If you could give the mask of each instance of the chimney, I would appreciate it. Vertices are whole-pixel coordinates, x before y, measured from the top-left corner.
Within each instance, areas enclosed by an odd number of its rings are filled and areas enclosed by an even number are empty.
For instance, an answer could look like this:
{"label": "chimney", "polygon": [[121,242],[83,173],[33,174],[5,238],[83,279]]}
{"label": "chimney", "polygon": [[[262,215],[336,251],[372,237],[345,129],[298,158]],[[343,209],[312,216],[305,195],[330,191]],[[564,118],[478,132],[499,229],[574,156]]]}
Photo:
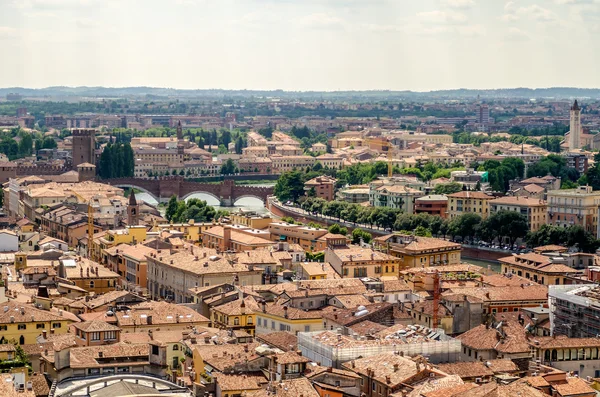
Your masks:
{"label": "chimney", "polygon": [[42,333],[44,340],[48,339],[47,338],[47,331],[45,330],[43,330]]}
{"label": "chimney", "polygon": [[386,375],[386,383],[389,384],[391,383],[391,379],[389,375]]}
{"label": "chimney", "polygon": [[90,272],[89,268],[90,267],[86,268],[86,276],[89,277],[90,276]]}
{"label": "chimney", "polygon": [[263,313],[266,313],[266,303],[264,300],[260,303],[262,304],[262,309]]}
{"label": "chimney", "polygon": [[397,372],[399,368],[399,366],[396,362],[393,366],[394,370],[394,372]]}
{"label": "chimney", "polygon": [[147,318],[147,324],[151,325],[152,323],[152,315],[148,315]]}
{"label": "chimney", "polygon": [[230,249],[231,243],[231,228],[229,225],[225,225],[223,231],[223,251],[227,251]]}
{"label": "chimney", "polygon": [[287,320],[288,316],[288,307],[286,306],[283,307],[284,311],[284,318],[286,318]]}

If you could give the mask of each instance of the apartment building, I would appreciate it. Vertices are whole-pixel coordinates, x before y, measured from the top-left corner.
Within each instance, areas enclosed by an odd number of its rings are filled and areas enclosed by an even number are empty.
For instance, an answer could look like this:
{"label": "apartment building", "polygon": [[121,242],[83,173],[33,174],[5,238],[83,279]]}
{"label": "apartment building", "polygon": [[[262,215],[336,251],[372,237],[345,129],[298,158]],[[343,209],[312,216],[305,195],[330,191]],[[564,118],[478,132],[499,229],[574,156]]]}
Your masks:
{"label": "apartment building", "polygon": [[592,187],[588,186],[580,186],[574,189],[552,190],[548,191],[547,196],[548,214],[547,223],[553,225],[565,227],[573,225],[578,225],[583,227],[587,231],[594,234],[598,234],[598,207],[600,203],[600,191],[593,191]]}
{"label": "apartment building", "polygon": [[324,168],[335,169],[337,170],[342,169],[343,165],[344,159],[343,157],[331,154],[323,154],[321,155],[316,157],[316,159]]}
{"label": "apartment building", "polygon": [[70,257],[64,257],[59,260],[58,273],[59,277],[67,279],[77,287],[87,291],[90,293],[100,294],[113,291],[115,290],[119,279],[119,275],[98,263],[79,256],[74,256]]}
{"label": "apartment building", "polygon": [[292,170],[296,169],[301,170],[305,170],[307,167],[312,168],[316,161],[314,157],[309,156],[295,155],[291,156],[271,155],[272,169],[273,173],[281,173]]}
{"label": "apartment building", "polygon": [[416,267],[424,267],[450,265],[456,265],[461,263],[461,245],[457,243],[440,239],[399,234],[390,234],[390,235],[378,237],[373,240],[376,247],[399,259],[402,269]]}
{"label": "apartment building", "polygon": [[328,247],[346,246],[349,242],[349,238],[345,236],[329,233],[327,229],[316,228],[302,225],[290,224],[283,222],[272,222],[269,226],[268,230],[273,241],[283,242],[287,242],[291,244],[297,244],[306,251],[315,252],[319,252],[324,250]]}
{"label": "apartment building", "polygon": [[566,265],[564,260],[550,256],[543,255],[535,253],[524,253],[498,259],[501,265],[501,273],[512,273],[526,278],[543,285],[557,285],[570,283],[569,278],[578,274],[578,271]]}
{"label": "apartment building", "polygon": [[66,334],[70,325],[78,320],[73,316],[61,311],[49,311],[38,309],[29,304],[13,301],[3,302],[0,306],[0,342],[7,343],[14,339],[19,345],[30,344],[35,344],[37,337],[41,335],[44,331],[53,334]]}
{"label": "apartment building", "polygon": [[345,278],[359,278],[368,277],[373,278],[387,276],[397,276],[402,264],[402,259],[368,248],[364,248],[352,245],[350,246],[332,248],[328,247],[325,250],[325,261],[331,264],[338,274]]}
{"label": "apartment building", "polygon": [[194,301],[189,289],[200,286],[206,287],[219,284],[236,282],[240,285],[260,285],[262,281],[262,270],[250,265],[238,264],[227,254],[219,255],[216,250],[208,248],[201,248],[188,245],[183,249],[172,252],[168,250],[158,250],[147,257],[148,271],[148,288],[152,299],[171,299],[178,303]]}
{"label": "apartment building", "polygon": [[453,219],[467,213],[474,213],[480,216],[484,219],[489,216],[489,202],[494,199],[494,197],[478,191],[464,191],[448,195],[448,218]]}
{"label": "apartment building", "polygon": [[328,201],[334,200],[335,196],[335,185],[337,181],[336,179],[325,175],[321,175],[307,181],[304,185],[304,189],[307,195],[310,195],[313,191],[315,197],[322,198]]}
{"label": "apartment building", "polygon": [[489,210],[491,215],[500,211],[509,211],[518,213],[524,216],[527,220],[530,232],[536,232],[542,225],[546,224],[547,210],[547,205],[545,201],[540,199],[516,196],[504,196],[489,201]]}
{"label": "apartment building", "polygon": [[437,195],[432,195],[422,196],[414,199],[414,213],[417,214],[422,213],[426,213],[430,215],[439,216],[442,218],[447,218],[448,198],[446,195]]}
{"label": "apartment building", "polygon": [[223,252],[228,251],[240,252],[249,251],[272,246],[273,242],[269,238],[270,236],[268,232],[250,228],[239,225],[234,227],[227,225],[223,226],[215,226],[202,232],[202,243],[204,247],[216,249]]}

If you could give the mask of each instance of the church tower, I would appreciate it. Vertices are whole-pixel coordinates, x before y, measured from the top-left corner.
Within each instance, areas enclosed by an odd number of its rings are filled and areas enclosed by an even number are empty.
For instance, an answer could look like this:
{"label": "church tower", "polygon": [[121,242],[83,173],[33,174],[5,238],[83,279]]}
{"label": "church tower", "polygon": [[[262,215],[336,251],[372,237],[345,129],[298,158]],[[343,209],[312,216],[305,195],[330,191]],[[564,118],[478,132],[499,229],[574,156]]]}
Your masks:
{"label": "church tower", "polygon": [[580,113],[581,111],[577,101],[576,99],[570,111],[570,121],[569,144],[569,150],[580,149],[581,147],[581,126]]}
{"label": "church tower", "polygon": [[134,192],[132,188],[129,198],[129,201],[127,209],[128,215],[128,226],[134,226],[138,225],[139,205],[137,202]]}
{"label": "church tower", "polygon": [[182,129],[181,122],[179,119],[177,127],[177,139],[178,141],[182,141],[183,139],[183,134]]}

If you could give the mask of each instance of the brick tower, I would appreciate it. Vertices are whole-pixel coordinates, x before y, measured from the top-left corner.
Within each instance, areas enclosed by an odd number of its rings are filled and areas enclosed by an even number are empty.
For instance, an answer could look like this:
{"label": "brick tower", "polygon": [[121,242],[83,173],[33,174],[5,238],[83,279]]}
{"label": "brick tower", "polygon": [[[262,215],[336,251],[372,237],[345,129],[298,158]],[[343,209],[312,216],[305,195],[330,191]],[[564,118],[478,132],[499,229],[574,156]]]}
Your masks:
{"label": "brick tower", "polygon": [[72,129],[72,168],[76,170],[78,165],[84,163],[95,164],[95,129]]}
{"label": "brick tower", "polygon": [[128,226],[136,226],[138,223],[139,208],[139,204],[137,202],[133,188],[130,193],[128,207],[127,206],[128,218]]}

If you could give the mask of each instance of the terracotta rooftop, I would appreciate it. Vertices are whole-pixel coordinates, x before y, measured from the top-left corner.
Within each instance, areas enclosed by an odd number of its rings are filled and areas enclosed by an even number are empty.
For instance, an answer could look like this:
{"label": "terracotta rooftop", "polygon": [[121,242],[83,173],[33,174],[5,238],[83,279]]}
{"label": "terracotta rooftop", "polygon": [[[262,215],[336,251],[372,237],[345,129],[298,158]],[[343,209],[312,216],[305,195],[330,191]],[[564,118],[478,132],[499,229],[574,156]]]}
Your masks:
{"label": "terracotta rooftop", "polygon": [[147,301],[130,307],[130,310],[124,311],[118,311],[114,314],[116,315],[119,327],[127,326],[152,324],[157,326],[171,324],[186,324],[209,323],[209,319],[203,316],[194,310],[185,306],[164,302]]}
{"label": "terracotta rooftop", "polygon": [[87,321],[73,324],[76,329],[86,332],[95,332],[116,331],[120,331],[120,328],[114,325],[112,325],[103,321],[97,320]]}
{"label": "terracotta rooftop", "polygon": [[297,336],[289,332],[283,331],[279,331],[265,334],[260,334],[256,335],[256,339],[265,343],[271,346],[279,349],[285,351],[297,351]]}

